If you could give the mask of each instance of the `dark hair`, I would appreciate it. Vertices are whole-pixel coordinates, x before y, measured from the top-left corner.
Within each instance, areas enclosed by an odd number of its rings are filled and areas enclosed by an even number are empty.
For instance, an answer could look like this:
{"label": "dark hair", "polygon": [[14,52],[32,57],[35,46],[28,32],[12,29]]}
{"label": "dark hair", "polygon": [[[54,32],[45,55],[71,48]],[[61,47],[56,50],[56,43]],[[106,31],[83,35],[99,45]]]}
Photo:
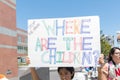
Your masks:
{"label": "dark hair", "polygon": [[75,71],[73,67],[58,67],[58,74],[61,68],[62,70],[63,68],[67,70],[72,74],[73,74],[71,77],[71,79],[74,77],[74,73]]}
{"label": "dark hair", "polygon": [[113,55],[116,49],[120,50],[120,48],[118,47],[115,47],[111,48],[111,49],[109,53],[109,55],[108,62],[112,61],[115,66],[115,62],[113,60],[111,55]]}

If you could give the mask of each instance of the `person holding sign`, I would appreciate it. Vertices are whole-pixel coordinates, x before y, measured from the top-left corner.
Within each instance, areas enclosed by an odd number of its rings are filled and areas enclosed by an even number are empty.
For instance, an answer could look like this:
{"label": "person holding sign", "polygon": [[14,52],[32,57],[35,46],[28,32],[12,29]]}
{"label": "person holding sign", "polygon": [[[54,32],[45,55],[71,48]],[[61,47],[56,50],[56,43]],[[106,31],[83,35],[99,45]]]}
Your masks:
{"label": "person holding sign", "polygon": [[[58,67],[58,73],[60,77],[61,80],[72,80],[74,76],[75,71],[73,67]],[[35,67],[31,67],[30,69],[31,71],[32,79],[35,80],[41,80],[38,75],[35,69]]]}
{"label": "person holding sign", "polygon": [[[72,67],[58,67],[58,69],[57,70],[61,80],[72,80],[74,76],[75,72],[75,69]],[[30,67],[30,69],[32,77],[33,80],[41,80],[39,76],[38,75],[37,71],[36,71],[35,67]],[[26,57],[26,63],[29,64],[30,64],[30,60],[29,57]]]}
{"label": "person holding sign", "polygon": [[111,49],[109,53],[109,55],[108,62],[106,63],[104,62],[104,58],[103,54],[101,55],[99,59],[99,64],[100,62],[101,66],[102,67],[98,68],[98,73],[100,76],[99,80],[120,80],[120,48],[116,47],[115,47],[111,48]]}
{"label": "person holding sign", "polygon": [[73,67],[58,67],[58,72],[61,80],[72,80],[74,76],[75,71]]}

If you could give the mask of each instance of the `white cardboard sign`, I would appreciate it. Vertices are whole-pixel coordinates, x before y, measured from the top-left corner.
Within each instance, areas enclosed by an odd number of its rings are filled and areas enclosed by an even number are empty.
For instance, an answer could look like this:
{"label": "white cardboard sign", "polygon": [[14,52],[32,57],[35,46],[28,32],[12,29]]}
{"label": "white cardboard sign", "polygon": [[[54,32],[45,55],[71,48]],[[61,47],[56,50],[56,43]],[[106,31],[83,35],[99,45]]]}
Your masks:
{"label": "white cardboard sign", "polygon": [[99,56],[100,52],[100,34],[99,17],[97,16],[87,16],[85,17],[80,17],[62,18],[58,18],[40,19],[32,19],[28,20],[28,52],[31,63],[30,66],[39,67],[43,67],[62,66],[92,66],[97,64],[97,60]]}

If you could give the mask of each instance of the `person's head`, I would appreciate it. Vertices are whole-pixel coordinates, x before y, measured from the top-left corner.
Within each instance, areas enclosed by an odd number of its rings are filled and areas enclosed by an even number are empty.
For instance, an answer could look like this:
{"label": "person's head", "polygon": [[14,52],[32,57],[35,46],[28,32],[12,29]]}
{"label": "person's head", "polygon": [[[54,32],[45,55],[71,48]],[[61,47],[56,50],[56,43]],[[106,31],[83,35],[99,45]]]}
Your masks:
{"label": "person's head", "polygon": [[120,63],[120,48],[116,47],[115,47],[111,48],[111,49],[109,53],[109,55],[108,62],[113,61],[114,64],[116,64]]}
{"label": "person's head", "polygon": [[1,74],[0,75],[0,80],[8,80],[5,75]]}
{"label": "person's head", "polygon": [[73,67],[58,67],[58,72],[60,76],[61,80],[69,80],[73,79],[75,71]]}

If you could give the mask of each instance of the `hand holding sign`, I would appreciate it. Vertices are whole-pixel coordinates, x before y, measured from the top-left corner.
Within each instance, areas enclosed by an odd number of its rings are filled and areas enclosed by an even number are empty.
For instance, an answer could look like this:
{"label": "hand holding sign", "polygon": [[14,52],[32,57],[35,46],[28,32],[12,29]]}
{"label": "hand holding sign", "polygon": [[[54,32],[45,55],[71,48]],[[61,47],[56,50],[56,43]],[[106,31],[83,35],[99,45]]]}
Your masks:
{"label": "hand holding sign", "polygon": [[26,64],[28,64],[29,66],[30,62],[30,58],[28,57],[26,57]]}
{"label": "hand holding sign", "polygon": [[101,64],[101,65],[105,63],[104,60],[104,54],[100,54],[99,60],[99,64]]}

